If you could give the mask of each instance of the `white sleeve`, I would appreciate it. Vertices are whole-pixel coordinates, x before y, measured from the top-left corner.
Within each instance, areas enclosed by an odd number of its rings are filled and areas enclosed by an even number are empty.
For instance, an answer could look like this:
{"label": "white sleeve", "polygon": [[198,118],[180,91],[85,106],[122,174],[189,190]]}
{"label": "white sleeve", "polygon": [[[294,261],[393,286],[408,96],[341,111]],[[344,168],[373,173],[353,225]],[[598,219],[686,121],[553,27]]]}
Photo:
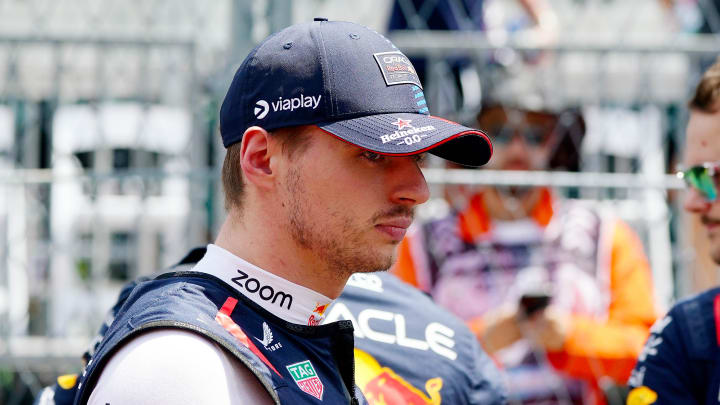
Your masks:
{"label": "white sleeve", "polygon": [[263,386],[244,364],[211,341],[192,332],[173,329],[163,329],[144,334],[131,340],[110,358],[89,398],[88,405],[125,404],[146,405],[169,404],[222,405],[273,404],[272,399]]}

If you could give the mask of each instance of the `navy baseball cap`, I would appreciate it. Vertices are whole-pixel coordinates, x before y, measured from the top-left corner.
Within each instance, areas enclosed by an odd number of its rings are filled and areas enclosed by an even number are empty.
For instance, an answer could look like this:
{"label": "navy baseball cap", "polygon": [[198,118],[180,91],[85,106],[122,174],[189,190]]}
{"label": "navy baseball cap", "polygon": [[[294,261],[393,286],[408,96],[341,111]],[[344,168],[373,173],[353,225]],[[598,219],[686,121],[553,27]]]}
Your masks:
{"label": "navy baseball cap", "polygon": [[293,126],[314,124],[329,134],[362,148],[384,155],[403,156],[427,152],[466,166],[480,166],[488,162],[492,153],[492,145],[488,136],[481,131],[430,115],[420,81],[409,59],[387,39],[373,30],[357,24],[317,18],[312,23],[294,25],[270,36],[250,52],[236,73],[220,110],[220,127],[223,144],[227,147],[240,141],[246,129],[254,125],[269,130]]}

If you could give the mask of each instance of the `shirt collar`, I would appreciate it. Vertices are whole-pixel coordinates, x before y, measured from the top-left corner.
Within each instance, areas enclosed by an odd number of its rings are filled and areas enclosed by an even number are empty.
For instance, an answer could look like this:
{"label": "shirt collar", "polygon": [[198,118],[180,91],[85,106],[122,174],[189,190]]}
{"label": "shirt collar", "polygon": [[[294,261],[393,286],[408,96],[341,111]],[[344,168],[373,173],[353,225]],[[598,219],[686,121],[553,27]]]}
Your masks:
{"label": "shirt collar", "polygon": [[292,323],[312,326],[320,324],[323,319],[327,308],[333,300],[321,294],[310,289],[294,283],[260,268],[216,245],[209,243],[205,256],[198,262],[193,271],[209,274],[219,278],[239,293],[251,300],[273,314],[284,320]]}

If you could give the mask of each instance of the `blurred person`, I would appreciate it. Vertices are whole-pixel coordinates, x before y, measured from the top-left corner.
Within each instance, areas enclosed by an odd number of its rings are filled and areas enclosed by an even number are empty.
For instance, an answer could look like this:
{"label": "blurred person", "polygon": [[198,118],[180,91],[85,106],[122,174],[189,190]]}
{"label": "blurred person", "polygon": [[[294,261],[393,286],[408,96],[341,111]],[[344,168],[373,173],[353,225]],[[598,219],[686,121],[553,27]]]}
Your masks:
{"label": "blurred person", "polygon": [[[556,198],[548,187],[484,187],[464,195],[448,193],[452,208],[450,215],[413,226],[400,246],[398,261],[393,270],[399,277],[431,294],[436,301],[466,321],[488,352],[496,357],[508,372],[510,401],[534,403],[603,403],[603,390],[626,381],[656,316],[650,269],[640,241],[628,225],[618,219],[604,215],[586,204]],[[489,105],[478,116],[480,127],[494,132],[494,156],[490,168],[501,170],[542,170],[552,165],[573,166],[566,155],[559,158],[551,157],[551,151],[565,142],[563,130],[569,127],[571,137],[585,129],[578,115],[555,114]]]}
{"label": "blurred person", "polygon": [[351,273],[385,270],[393,264],[396,249],[412,220],[414,207],[428,199],[428,189],[418,164],[424,151],[464,165],[477,166],[487,163],[493,150],[487,136],[480,131],[429,115],[420,82],[409,60],[385,38],[370,29],[354,24],[317,18],[311,23],[294,25],[265,39],[249,54],[236,73],[220,110],[220,132],[227,151],[222,176],[228,214],[216,239],[192,270],[165,274],[135,287],[122,305],[81,375],[75,404],[150,404],[165,403],[230,404],[364,403],[364,398],[354,384],[353,323],[342,321],[321,325],[326,308],[338,297]]}
{"label": "blurred person", "polygon": [[[394,0],[388,22],[388,31],[419,30],[444,31],[479,32],[495,31],[505,33],[524,30],[537,42],[554,43],[558,34],[558,18],[551,5],[547,0],[517,0],[523,12],[521,17],[505,23],[497,21],[493,16],[488,17],[486,12],[491,0]],[[476,97],[467,97],[467,95],[478,91],[473,80],[466,82],[466,73],[474,71],[473,67],[477,62],[466,56],[452,56],[444,59],[450,71],[441,73],[443,78],[447,79],[460,91],[454,96],[453,105],[447,106],[449,112],[461,106],[472,104]],[[428,78],[431,73],[430,59],[417,55],[410,58],[422,83],[429,83]],[[497,57],[492,57],[493,67],[497,63],[503,65],[507,64],[509,48],[495,50]],[[531,60],[538,60],[538,52],[523,52],[523,56],[527,57]],[[506,7],[508,2],[499,2],[500,9]],[[482,83],[483,87],[489,87],[495,83],[490,82]],[[440,83],[444,91],[451,90]],[[484,66],[483,70],[490,70],[490,66]]]}
{"label": "blurred person", "polygon": [[[506,404],[505,393],[496,365],[484,352],[472,333],[462,321],[438,306],[426,295],[387,272],[352,274],[339,298],[323,311],[326,316],[322,323],[330,323],[344,319],[352,322],[355,336],[355,380],[370,405],[438,404],[442,403],[457,404],[496,405]],[[37,397],[34,405],[71,405],[77,390],[77,375],[65,375],[58,378],[54,386],[45,388]],[[160,275],[138,278],[124,286],[87,352],[81,357],[85,365],[92,357],[118,312],[137,285]],[[190,271],[206,254],[207,248],[194,248],[176,265],[164,272]],[[270,329],[263,326],[263,341],[265,346],[281,349]]]}
{"label": "blurred person", "polygon": [[659,0],[662,5],[671,13],[679,29],[683,31],[704,34],[711,34],[720,32],[720,0]]}
{"label": "blurred person", "polygon": [[[495,21],[485,22],[486,5],[494,0],[463,0],[459,1],[443,0],[430,1],[426,0],[395,0],[390,15],[389,30],[423,30],[484,31],[487,25],[492,25]],[[546,0],[518,0],[517,2],[531,21],[516,22],[512,25],[533,27],[537,34],[552,36],[556,34],[558,22],[557,17],[550,3]],[[509,27],[514,30],[519,27]]]}
{"label": "blurred person", "polygon": [[[702,404],[717,404],[720,400],[720,288],[714,288],[675,304],[666,316],[656,322],[634,369],[628,384],[633,388],[628,397],[627,405]],[[689,104],[690,114],[686,132],[686,140],[684,156],[684,169],[677,173],[685,179],[688,188],[684,206],[685,211],[698,216],[706,232],[710,247],[710,256],[715,263],[720,264],[720,200],[718,194],[720,183],[720,73],[720,62],[716,62],[703,75]]]}

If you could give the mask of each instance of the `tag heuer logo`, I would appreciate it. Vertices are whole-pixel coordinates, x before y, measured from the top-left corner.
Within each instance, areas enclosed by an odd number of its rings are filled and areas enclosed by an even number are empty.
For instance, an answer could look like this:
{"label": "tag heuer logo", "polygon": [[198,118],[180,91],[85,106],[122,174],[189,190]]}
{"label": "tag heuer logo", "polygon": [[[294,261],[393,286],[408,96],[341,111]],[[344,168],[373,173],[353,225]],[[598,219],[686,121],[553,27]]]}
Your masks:
{"label": "tag heuer logo", "polygon": [[301,390],[321,400],[322,400],[324,389],[322,382],[317,375],[310,361],[308,360],[297,363],[286,366],[286,367],[293,379]]}

